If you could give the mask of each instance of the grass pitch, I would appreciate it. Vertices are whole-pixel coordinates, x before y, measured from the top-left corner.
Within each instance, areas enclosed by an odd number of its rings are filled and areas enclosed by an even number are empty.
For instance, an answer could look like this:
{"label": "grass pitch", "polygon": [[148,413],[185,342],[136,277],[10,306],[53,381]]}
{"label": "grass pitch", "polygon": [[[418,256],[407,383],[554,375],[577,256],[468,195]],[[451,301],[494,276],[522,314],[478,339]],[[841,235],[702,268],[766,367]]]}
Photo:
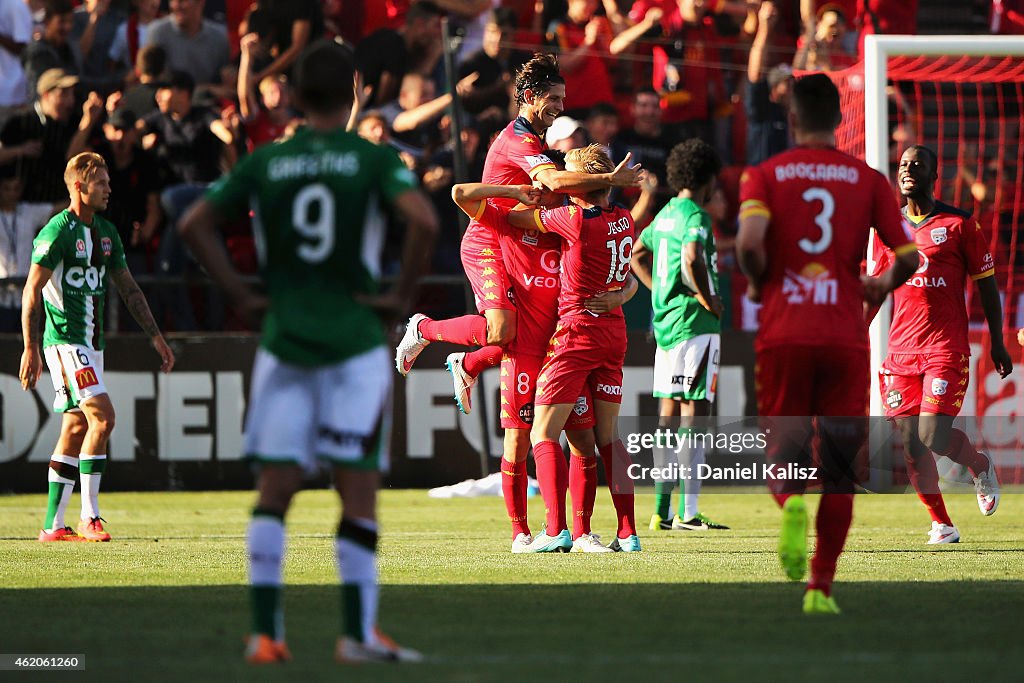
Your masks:
{"label": "grass pitch", "polygon": [[[290,515],[285,601],[288,641],[296,660],[281,668],[255,672],[241,662],[242,638],[249,625],[243,540],[253,493],[179,493],[103,494],[101,502],[113,543],[36,543],[45,503],[44,495],[0,496],[4,533],[0,549],[0,653],[85,654],[86,681],[214,680],[537,680],[829,680],[1021,680],[1024,676],[1024,495],[1005,495],[995,517],[982,518],[971,495],[947,496],[947,504],[964,538],[959,546],[924,546],[929,518],[914,496],[860,496],[835,591],[843,616],[807,618],[800,613],[802,586],[784,581],[774,550],[780,514],[766,492],[704,495],[701,506],[710,516],[734,527],[728,532],[642,532],[643,554],[512,556],[501,499],[433,501],[423,491],[387,491],[381,499],[381,626],[399,641],[429,655],[428,663],[398,667],[339,668],[330,659],[340,620],[331,538],[339,510],[333,492],[308,491],[299,496]],[[608,540],[612,524],[610,500],[600,491],[594,529]],[[645,528],[654,498],[637,497],[638,520]],[[538,498],[529,508],[536,532],[544,510]],[[64,681],[68,673],[34,675]],[[78,510],[77,493],[68,510]]]}

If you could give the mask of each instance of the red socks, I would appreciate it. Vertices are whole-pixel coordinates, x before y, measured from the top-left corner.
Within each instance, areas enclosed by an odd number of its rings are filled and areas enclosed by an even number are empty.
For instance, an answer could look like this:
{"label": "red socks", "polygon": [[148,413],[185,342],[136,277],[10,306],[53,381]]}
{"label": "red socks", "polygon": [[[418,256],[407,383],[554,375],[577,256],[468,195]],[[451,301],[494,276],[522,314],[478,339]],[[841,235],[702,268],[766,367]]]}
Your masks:
{"label": "red socks", "polygon": [[467,315],[461,317],[443,320],[423,319],[419,325],[419,331],[423,338],[432,342],[442,341],[467,346],[482,345],[486,344],[486,318],[481,315]]}
{"label": "red socks", "polygon": [[566,517],[566,495],[568,484],[568,466],[560,445],[554,441],[541,441],[533,445],[537,477],[540,490],[546,509],[546,533],[552,536],[567,528]]}
{"label": "red socks", "polygon": [[474,377],[478,376],[483,370],[498,365],[501,361],[503,350],[501,347],[491,345],[466,353],[463,362],[463,367],[466,372]]}
{"label": "red socks", "polygon": [[615,442],[598,447],[601,456],[608,485],[616,513],[618,527],[617,534],[618,538],[625,538],[636,533],[636,528],[634,508],[634,487],[633,482],[628,475],[628,467],[632,462],[620,439]]}
{"label": "red socks", "polygon": [[588,457],[572,454],[570,458],[569,479],[569,488],[572,500],[573,520],[572,536],[574,540],[582,535],[591,533],[591,527],[590,522],[595,505],[597,486],[597,463],[595,457]]}
{"label": "red socks", "polygon": [[808,586],[808,590],[815,589],[822,590],[826,595],[830,595],[832,582],[835,574],[838,559],[843,549],[852,520],[854,495],[849,493],[821,495],[816,521],[817,537],[816,549],[811,562],[811,576]]}
{"label": "red socks", "polygon": [[904,456],[910,481],[916,491],[919,498],[928,511],[933,521],[947,525],[952,525],[952,521],[945,507],[943,497],[939,489],[939,478],[934,457],[928,452],[918,459],[914,459],[908,452]]}
{"label": "red socks", "polygon": [[989,460],[975,449],[965,433],[958,429],[952,429],[950,443],[950,452],[945,455],[955,462],[965,466],[969,469],[973,477],[978,477],[981,473],[986,472],[989,466]]}
{"label": "red socks", "polygon": [[530,535],[530,531],[527,521],[527,493],[528,485],[526,461],[511,463],[502,458],[501,462],[502,482],[502,491],[507,512],[512,525],[512,536],[513,540],[521,533]]}

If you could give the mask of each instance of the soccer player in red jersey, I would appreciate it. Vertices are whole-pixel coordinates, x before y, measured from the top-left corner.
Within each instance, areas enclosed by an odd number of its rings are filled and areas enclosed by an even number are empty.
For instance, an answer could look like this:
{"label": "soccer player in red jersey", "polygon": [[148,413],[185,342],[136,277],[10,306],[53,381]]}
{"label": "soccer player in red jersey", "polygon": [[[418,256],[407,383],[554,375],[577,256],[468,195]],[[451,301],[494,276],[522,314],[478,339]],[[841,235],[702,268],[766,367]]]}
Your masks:
{"label": "soccer player in red jersey", "polygon": [[[621,307],[595,307],[587,301],[626,286],[630,278],[630,262],[634,233],[633,219],[626,208],[610,204],[607,188],[572,197],[569,204],[560,208],[510,212],[509,224],[520,229],[534,228],[543,233],[555,233],[563,238],[557,323],[537,383],[534,419],[531,434],[538,479],[547,512],[545,533],[539,534],[529,548],[535,553],[570,547],[572,540],[567,528],[565,499],[570,473],[556,441],[577,405],[577,398],[588,387],[594,398],[596,444],[601,455],[618,520],[617,537],[608,547],[634,553],[641,549],[636,532],[632,481],[626,476],[630,459],[618,436],[616,423],[622,394],[622,371],[626,348],[626,326]],[[598,144],[584,148],[571,150],[566,157],[567,171],[594,174],[610,173],[614,165]]]}
{"label": "soccer player in red jersey", "polygon": [[[760,417],[774,428],[766,432],[768,461],[810,465],[809,445],[816,434],[820,439],[824,492],[817,512],[817,545],[803,607],[805,613],[839,613],[830,588],[852,518],[854,481],[847,472],[864,440],[869,388],[869,345],[863,303],[876,304],[911,275],[917,266],[916,246],[901,227],[898,207],[885,177],[857,159],[835,149],[835,129],[841,119],[838,89],[825,74],[814,74],[795,82],[789,119],[798,146],[746,171],[741,182],[741,211],[737,247],[740,264],[749,279],[748,297],[764,302],[756,344],[757,362],[755,373]],[[779,545],[780,560],[790,579],[802,579],[807,567],[805,480],[773,480],[771,490],[784,512]],[[877,278],[859,277],[871,226],[896,255],[894,265]]]}
{"label": "soccer player in red jersey", "polygon": [[[482,184],[460,184],[453,187],[452,198],[469,215],[498,234],[505,264],[512,281],[519,318],[517,336],[506,349],[502,359],[501,382],[501,425],[505,430],[504,456],[502,462],[502,483],[506,506],[512,525],[512,553],[524,552],[533,540],[527,521],[526,461],[530,447],[530,431],[533,420],[536,381],[558,318],[559,271],[562,241],[555,233],[542,233],[533,227],[522,230],[512,228],[508,222],[509,209],[484,199],[509,197],[553,207],[565,204],[564,196],[537,190],[529,186],[498,186]],[[590,522],[596,496],[597,481],[594,434],[593,401],[588,391],[579,396],[565,427],[571,453],[569,481],[573,504],[572,549],[581,552],[604,552],[608,549],[591,533]],[[637,284],[631,277],[623,289],[588,299],[585,303],[589,310],[600,311],[621,306],[635,294]],[[560,153],[548,151],[556,164],[561,166]]]}
{"label": "soccer player in red jersey", "polygon": [[[468,346],[479,345],[483,347],[475,352],[450,354],[447,364],[455,383],[455,398],[464,414],[471,411],[470,392],[479,371],[499,364],[503,348],[516,336],[516,310],[509,277],[503,262],[501,248],[496,233],[472,220],[462,240],[461,255],[463,266],[472,288],[479,315],[469,315],[447,320],[434,321],[421,314],[414,314],[396,351],[396,367],[403,376],[410,371],[417,356],[430,342],[441,341]],[[557,192],[584,191],[639,184],[642,174],[639,165],[631,168],[629,155],[616,167],[600,174],[581,174],[558,169],[545,152],[543,134],[563,109],[565,86],[554,55],[535,54],[517,73],[515,89],[520,114],[494,140],[486,155],[482,183],[494,185],[524,185],[536,181]],[[513,207],[516,200],[497,198],[497,204]]]}
{"label": "soccer player in red jersey", "polygon": [[[933,519],[928,544],[956,543],[961,538],[946,509],[938,484],[938,475],[932,451],[968,468],[974,479],[979,507],[983,515],[993,515],[999,503],[999,485],[991,458],[975,449],[964,432],[952,427],[968,388],[970,351],[965,293],[967,276],[976,283],[991,336],[991,358],[1001,377],[1007,377],[1013,364],[1002,338],[1002,307],[994,276],[994,259],[980,225],[965,212],[936,200],[932,194],[937,177],[937,157],[930,148],[913,145],[903,153],[898,170],[898,186],[907,203],[902,214],[920,253],[920,265],[912,278],[894,292],[894,311],[889,335],[888,354],[880,372],[880,387],[887,415],[900,428],[909,478]],[[876,244],[876,272],[892,262],[891,255]]]}

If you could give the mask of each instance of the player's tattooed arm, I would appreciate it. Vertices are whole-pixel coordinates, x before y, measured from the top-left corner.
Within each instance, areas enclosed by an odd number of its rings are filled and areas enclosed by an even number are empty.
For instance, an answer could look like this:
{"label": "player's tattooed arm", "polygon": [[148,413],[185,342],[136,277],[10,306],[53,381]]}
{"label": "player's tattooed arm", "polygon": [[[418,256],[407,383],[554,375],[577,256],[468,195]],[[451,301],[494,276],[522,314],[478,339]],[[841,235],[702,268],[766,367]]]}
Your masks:
{"label": "player's tattooed arm", "polygon": [[473,219],[479,219],[483,212],[488,198],[503,198],[514,199],[524,204],[536,205],[542,193],[541,189],[528,185],[495,185],[480,183],[462,183],[452,186],[452,199],[459,206],[461,210]]}
{"label": "player's tattooed arm", "polygon": [[161,371],[169,373],[175,362],[174,354],[163,337],[155,321],[145,296],[127,268],[122,268],[111,272],[111,278],[127,308],[135,320],[150,339],[153,346],[161,358]]}
{"label": "player's tattooed arm", "polygon": [[42,290],[53,271],[38,264],[33,264],[30,269],[23,292],[22,309],[22,324],[24,347],[20,365],[19,376],[23,389],[27,390],[34,387],[41,373],[42,363],[40,352],[40,334],[43,305],[42,298]]}

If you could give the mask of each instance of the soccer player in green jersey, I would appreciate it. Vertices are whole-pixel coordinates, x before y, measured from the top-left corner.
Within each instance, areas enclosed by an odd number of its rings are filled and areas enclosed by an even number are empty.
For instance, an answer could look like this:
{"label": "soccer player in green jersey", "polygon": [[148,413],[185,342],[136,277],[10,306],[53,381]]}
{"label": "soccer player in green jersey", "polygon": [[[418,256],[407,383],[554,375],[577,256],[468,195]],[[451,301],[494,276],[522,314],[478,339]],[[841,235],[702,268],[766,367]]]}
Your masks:
{"label": "soccer player in green jersey", "polygon": [[[107,208],[110,191],[109,174],[103,157],[92,153],[82,153],[69,160],[63,177],[70,193],[70,207],[50,219],[33,242],[32,262],[23,293],[22,321],[24,345],[19,374],[23,389],[33,389],[42,371],[39,333],[44,312],[45,324],[42,346],[55,392],[54,410],[63,414],[60,436],[48,467],[49,492],[47,514],[38,541],[110,541],[99,512],[98,498],[101,476],[105,470],[108,439],[114,426],[114,410],[103,381],[105,337],[104,312],[108,275],[162,360],[161,369],[169,373],[175,358],[155,323],[146,300],[127,267],[117,228],[97,213]],[[64,523],[64,513],[75,483],[77,469],[81,480],[82,511],[77,533]]]}
{"label": "soccer player in green jersey", "polygon": [[[390,424],[391,367],[382,319],[405,313],[417,278],[429,261],[438,223],[434,209],[396,153],[344,131],[353,99],[353,66],[347,50],[331,41],[312,44],[296,64],[296,94],[309,125],[287,141],[263,146],[239,163],[231,174],[214,184],[184,219],[179,229],[213,279],[221,285],[241,311],[253,318],[266,307],[261,344],[253,369],[245,433],[245,455],[262,465],[258,480],[258,499],[246,536],[254,624],[245,658],[256,665],[290,659],[284,640],[281,593],[285,538],[284,518],[294,494],[301,488],[305,473],[321,462],[330,465],[343,508],[334,544],[342,597],[342,631],[334,655],[340,661],[407,661],[421,658],[413,651],[401,648],[377,629],[378,600],[376,494],[387,459]],[[266,300],[251,290],[230,263],[215,233],[223,221],[251,212]],[[402,270],[394,290],[383,295],[378,292],[385,224],[381,203],[390,204],[407,223]]]}
{"label": "soccer player in green jersey", "polygon": [[[660,426],[692,429],[693,418],[709,416],[715,394],[719,364],[722,303],[718,293],[717,255],[710,217],[702,207],[710,199],[721,163],[714,149],[702,140],[694,138],[677,145],[667,159],[667,177],[669,184],[677,194],[657,215],[633,247],[632,266],[639,279],[652,291],[653,325],[657,348],[655,362],[653,395],[659,399]],[[703,439],[688,439],[680,456],[680,464],[689,467],[689,478],[681,482],[681,507],[672,521],[668,520],[673,482],[656,482],[656,510],[651,519],[650,529],[728,529],[699,513],[698,500],[701,484],[697,476],[697,466],[705,460]],[[666,465],[669,451],[656,454]]]}

